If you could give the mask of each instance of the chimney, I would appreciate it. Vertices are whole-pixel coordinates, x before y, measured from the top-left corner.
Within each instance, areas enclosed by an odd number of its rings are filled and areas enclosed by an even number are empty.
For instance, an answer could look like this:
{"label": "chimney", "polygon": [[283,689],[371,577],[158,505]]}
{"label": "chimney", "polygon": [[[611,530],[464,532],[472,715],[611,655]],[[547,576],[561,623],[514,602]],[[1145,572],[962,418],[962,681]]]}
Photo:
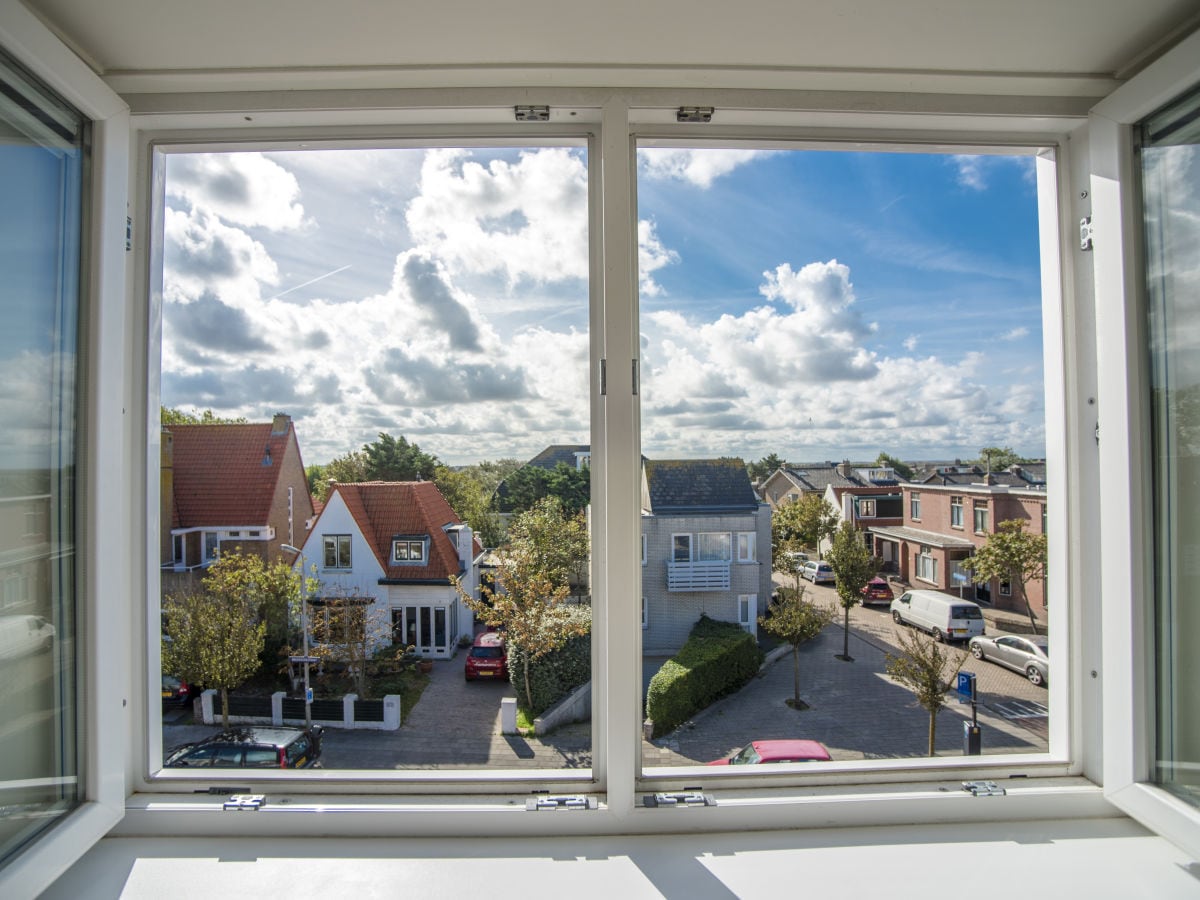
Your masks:
{"label": "chimney", "polygon": [[285,413],[276,413],[273,418],[271,433],[274,436],[283,435],[287,433],[291,424],[291,416]]}
{"label": "chimney", "polygon": [[851,473],[851,466],[849,460],[842,460],[844,461],[835,467],[837,472],[844,478],[849,478]]}

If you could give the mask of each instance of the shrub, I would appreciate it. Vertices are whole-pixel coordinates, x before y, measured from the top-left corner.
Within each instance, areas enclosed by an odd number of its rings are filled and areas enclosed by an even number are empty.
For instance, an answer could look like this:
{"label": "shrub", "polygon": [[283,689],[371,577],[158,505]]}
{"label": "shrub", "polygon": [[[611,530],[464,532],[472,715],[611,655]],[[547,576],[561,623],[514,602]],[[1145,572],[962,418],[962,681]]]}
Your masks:
{"label": "shrub", "polygon": [[666,662],[652,679],[647,693],[646,714],[654,723],[654,736],[658,737],[674,729],[687,719],[719,698],[740,688],[757,673],[761,664],[761,654],[753,637],[736,623],[715,621],[703,614],[692,630],[686,643],[677,655]]}
{"label": "shrub", "polygon": [[[591,676],[591,641],[590,637],[591,615],[591,606],[581,605],[564,607],[570,611],[570,616],[586,625],[588,632],[572,638],[562,647],[532,662],[530,672],[530,686],[533,699],[532,707],[526,711],[531,720],[578,686],[587,682]],[[510,642],[507,647],[507,662],[511,678],[522,669],[521,649],[516,645]],[[523,695],[523,689],[517,693]]]}

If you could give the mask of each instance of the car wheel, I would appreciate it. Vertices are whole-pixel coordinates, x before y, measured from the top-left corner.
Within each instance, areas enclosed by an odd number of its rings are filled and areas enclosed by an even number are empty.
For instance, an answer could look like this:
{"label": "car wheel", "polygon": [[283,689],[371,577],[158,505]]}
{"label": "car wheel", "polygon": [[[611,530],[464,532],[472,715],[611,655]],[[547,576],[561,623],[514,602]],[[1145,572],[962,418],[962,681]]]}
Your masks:
{"label": "car wheel", "polygon": [[970,649],[975,658],[981,660],[984,658],[984,653],[981,645],[977,643],[971,645]]}
{"label": "car wheel", "polygon": [[898,625],[902,625],[904,624],[900,614],[898,611],[893,610],[891,614],[894,622]]}
{"label": "car wheel", "polygon": [[932,631],[931,634],[934,641],[940,643],[944,642],[944,636],[942,632],[939,628],[935,627]]}
{"label": "car wheel", "polygon": [[1042,686],[1045,680],[1040,670],[1035,666],[1030,665],[1026,670],[1026,676],[1031,683],[1036,686]]}

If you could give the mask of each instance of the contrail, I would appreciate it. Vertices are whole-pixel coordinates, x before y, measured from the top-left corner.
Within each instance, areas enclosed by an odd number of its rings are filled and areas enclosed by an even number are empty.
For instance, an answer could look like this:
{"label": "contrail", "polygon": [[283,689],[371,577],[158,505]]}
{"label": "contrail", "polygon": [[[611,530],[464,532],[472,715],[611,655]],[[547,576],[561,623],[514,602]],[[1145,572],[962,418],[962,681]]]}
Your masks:
{"label": "contrail", "polygon": [[298,285],[283,291],[268,299],[271,300],[277,299],[287,294],[304,287],[308,286],[339,273],[352,267],[348,264]]}

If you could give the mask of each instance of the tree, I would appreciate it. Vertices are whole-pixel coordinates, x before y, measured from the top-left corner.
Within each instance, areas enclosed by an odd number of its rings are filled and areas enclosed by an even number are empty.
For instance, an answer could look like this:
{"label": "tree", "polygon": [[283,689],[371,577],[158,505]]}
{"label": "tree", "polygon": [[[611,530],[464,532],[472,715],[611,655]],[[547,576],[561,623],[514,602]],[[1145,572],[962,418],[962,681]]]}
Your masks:
{"label": "tree", "polygon": [[526,465],[508,476],[504,482],[503,508],[516,512],[522,512],[530,509],[539,501],[547,497],[557,497],[568,512],[575,512],[586,508],[590,500],[590,467],[577,468],[560,462],[552,469]]}
{"label": "tree", "polygon": [[833,506],[821,496],[813,493],[805,493],[800,498],[783,504],[776,509],[772,516],[772,545],[798,550],[817,547],[821,539],[832,536],[837,526],[838,516]]}
{"label": "tree", "polygon": [[1013,519],[998,523],[997,531],[989,535],[985,544],[961,565],[971,572],[972,581],[978,584],[987,583],[997,579],[1009,580],[1011,584],[1018,585],[1034,634],[1038,633],[1037,621],[1028,597],[1027,586],[1033,580],[1046,578],[1048,544],[1046,535],[1027,532],[1025,520]]}
{"label": "tree", "polygon": [[260,669],[266,622],[254,622],[256,611],[253,603],[239,597],[212,593],[204,590],[167,597],[164,603],[165,633],[162,642],[162,662],[164,671],[190,683],[220,690],[223,728],[229,728],[228,690],[242,683]]}
{"label": "tree", "polygon": [[747,470],[749,475],[752,480],[764,480],[787,463],[776,454],[772,453],[757,461],[747,464]]}
{"label": "tree", "polygon": [[878,570],[878,562],[868,551],[859,532],[850,522],[845,521],[834,535],[832,546],[826,558],[836,577],[836,589],[840,603],[844,611],[844,643],[843,654],[839,657],[844,661],[851,661],[848,651],[849,619],[850,610],[862,601],[862,589]]}
{"label": "tree", "polygon": [[590,557],[590,545],[585,512],[570,513],[557,497],[545,497],[535,503],[533,507],[513,519],[508,530],[508,551],[530,561],[531,565],[555,587],[566,586],[569,592],[578,596],[587,580],[587,570]]}
{"label": "tree", "polygon": [[792,646],[794,685],[794,697],[790,705],[798,710],[806,707],[800,697],[800,674],[799,651],[800,645],[816,637],[832,621],[834,614],[832,609],[818,606],[804,599],[804,587],[799,587],[795,590],[782,589],[780,593],[780,598],[772,603],[767,614],[758,619],[759,626]]}
{"label": "tree", "polygon": [[886,654],[886,670],[890,676],[914,690],[919,704],[929,712],[928,745],[928,756],[935,756],[937,714],[946,703],[945,693],[966,660],[966,655],[925,637],[914,631],[904,631],[899,637],[901,654]]}
{"label": "tree", "polygon": [[365,700],[368,694],[367,671],[373,648],[390,641],[390,623],[381,616],[371,614],[372,599],[354,594],[338,595],[325,589],[318,589],[319,599],[309,596],[308,622],[311,636],[310,653],[323,661],[340,663],[354,679],[356,693]]}
{"label": "tree", "polygon": [[289,643],[289,633],[294,612],[298,612],[301,574],[283,560],[270,563],[254,553],[243,553],[240,545],[234,552],[222,552],[208,569],[202,581],[204,591],[212,596],[220,598],[230,605],[241,603],[250,611],[249,621],[265,625],[263,659],[268,664],[277,658],[279,649]]}
{"label": "tree", "polygon": [[366,457],[367,480],[378,481],[402,481],[431,480],[439,462],[435,456],[422,452],[416,443],[410,443],[402,436],[397,438],[381,432],[377,440],[363,446],[362,451]]}
{"label": "tree", "polygon": [[368,463],[367,455],[362,451],[352,451],[342,456],[336,457],[325,465],[314,465],[306,468],[310,490],[314,498],[323,501],[327,500],[333,483],[357,483],[369,480]]}
{"label": "tree", "polygon": [[248,420],[244,417],[238,417],[234,418],[217,416],[211,409],[206,409],[201,413],[190,413],[180,409],[160,406],[160,420],[162,425],[213,424],[247,424]]}
{"label": "tree", "polygon": [[497,547],[503,539],[503,528],[499,515],[490,507],[490,493],[484,484],[466,470],[458,471],[440,465],[435,469],[434,480],[439,490],[456,514],[469,524],[484,546]]}
{"label": "tree", "polygon": [[912,467],[900,460],[884,452],[880,452],[876,462],[879,466],[892,468],[901,479],[908,481],[912,479],[914,472]]}
{"label": "tree", "polygon": [[980,455],[977,464],[985,468],[985,470],[995,472],[1007,469],[1013,465],[1020,464],[1026,460],[1010,448],[986,447],[980,449]]}

